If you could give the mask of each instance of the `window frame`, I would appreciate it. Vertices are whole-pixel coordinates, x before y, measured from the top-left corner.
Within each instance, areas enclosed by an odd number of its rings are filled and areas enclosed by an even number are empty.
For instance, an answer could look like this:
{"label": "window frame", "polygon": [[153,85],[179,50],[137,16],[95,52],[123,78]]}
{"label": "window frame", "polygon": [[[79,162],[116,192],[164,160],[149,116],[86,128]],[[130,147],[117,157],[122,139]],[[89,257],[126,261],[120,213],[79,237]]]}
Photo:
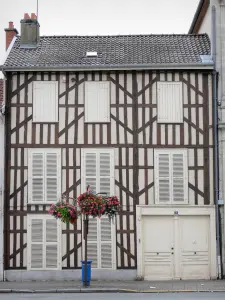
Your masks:
{"label": "window frame", "polygon": [[[174,149],[155,149],[154,152],[154,173],[155,193],[155,204],[160,205],[184,205],[188,204],[189,200],[188,201],[189,196],[188,191],[188,150],[186,149],[178,149],[172,148]],[[182,154],[183,156],[183,168],[184,168],[183,172],[184,192],[184,200],[182,201],[173,201],[173,197],[172,193],[173,189],[172,184],[173,180],[172,171],[172,155],[175,154]],[[168,154],[169,156],[169,169],[170,189],[170,198],[169,196],[170,201],[169,202],[161,203],[159,199],[159,178],[158,171],[159,173],[158,159],[158,155],[160,154]]]}

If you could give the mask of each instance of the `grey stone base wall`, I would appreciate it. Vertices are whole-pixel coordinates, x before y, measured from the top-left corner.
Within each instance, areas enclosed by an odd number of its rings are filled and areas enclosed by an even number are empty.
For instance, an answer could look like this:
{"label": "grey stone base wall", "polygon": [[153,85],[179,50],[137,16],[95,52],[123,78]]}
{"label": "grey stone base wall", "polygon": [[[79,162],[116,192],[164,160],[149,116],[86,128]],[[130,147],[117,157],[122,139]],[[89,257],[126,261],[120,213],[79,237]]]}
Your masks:
{"label": "grey stone base wall", "polygon": [[[81,269],[77,270],[71,270],[49,271],[37,271],[15,270],[9,270],[5,271],[5,281],[62,281],[81,281]],[[92,280],[101,280],[105,281],[110,280],[135,280],[137,275],[137,270],[92,270]]]}

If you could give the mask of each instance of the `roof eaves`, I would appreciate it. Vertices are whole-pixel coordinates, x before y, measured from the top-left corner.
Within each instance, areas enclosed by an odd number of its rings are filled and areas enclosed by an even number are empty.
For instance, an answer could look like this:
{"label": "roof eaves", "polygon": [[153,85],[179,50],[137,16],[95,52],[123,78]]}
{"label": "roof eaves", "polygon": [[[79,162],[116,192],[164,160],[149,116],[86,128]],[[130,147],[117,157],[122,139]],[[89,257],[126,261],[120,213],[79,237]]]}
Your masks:
{"label": "roof eaves", "polygon": [[1,66],[0,69],[1,68],[3,72],[24,71],[75,71],[73,70],[80,71],[86,71],[90,70],[90,71],[113,70],[148,70],[181,69],[213,69],[213,63],[209,62],[211,63],[185,63],[163,64],[165,63],[159,64],[140,64],[136,65],[132,64],[121,65],[123,64],[117,65],[102,65],[92,66],[94,65],[88,66],[75,65],[69,66],[56,66],[32,67],[23,67],[25,66],[17,67],[13,67]]}

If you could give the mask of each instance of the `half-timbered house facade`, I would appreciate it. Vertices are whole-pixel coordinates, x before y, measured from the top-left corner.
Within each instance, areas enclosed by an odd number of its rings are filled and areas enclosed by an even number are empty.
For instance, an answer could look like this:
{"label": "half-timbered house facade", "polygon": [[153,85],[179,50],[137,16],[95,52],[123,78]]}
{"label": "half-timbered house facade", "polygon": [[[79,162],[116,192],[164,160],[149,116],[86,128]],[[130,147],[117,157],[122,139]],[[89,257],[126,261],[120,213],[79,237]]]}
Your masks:
{"label": "half-timbered house facade", "polygon": [[207,35],[74,36],[33,36],[39,29],[37,21],[26,15],[21,22],[21,36],[16,39],[3,67],[7,84],[5,201],[4,228],[4,255],[5,275],[7,280],[22,279],[69,279],[80,278],[81,259],[83,255],[82,224],[80,220],[74,225],[61,224],[47,214],[48,209],[63,193],[75,198],[90,184],[92,191],[118,195],[122,209],[113,224],[104,218],[90,220],[88,238],[88,258],[93,261],[93,278],[124,278],[167,279],[216,278],[215,229],[213,164],[212,63],[209,59],[206,64],[201,56],[210,56],[210,43]]}

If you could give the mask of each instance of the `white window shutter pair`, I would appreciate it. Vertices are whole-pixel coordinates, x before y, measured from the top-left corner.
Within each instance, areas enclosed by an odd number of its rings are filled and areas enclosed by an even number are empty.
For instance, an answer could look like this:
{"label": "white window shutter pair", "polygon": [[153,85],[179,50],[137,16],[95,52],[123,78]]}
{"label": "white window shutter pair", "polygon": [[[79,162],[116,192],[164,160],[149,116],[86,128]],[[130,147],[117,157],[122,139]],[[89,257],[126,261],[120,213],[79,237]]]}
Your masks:
{"label": "white window shutter pair", "polygon": [[158,82],[157,85],[157,119],[158,123],[183,123],[183,104],[182,83],[180,82]]}
{"label": "white window shutter pair", "polygon": [[160,204],[176,203],[177,204],[186,204],[188,201],[188,178],[187,155],[187,150],[174,150],[155,150],[155,188],[156,202]]}
{"label": "white window shutter pair", "polygon": [[33,82],[33,122],[47,123],[54,122],[58,122],[58,82],[56,81],[37,81]]}
{"label": "white window shutter pair", "polygon": [[51,203],[55,202],[59,199],[61,191],[61,154],[60,150],[48,149],[29,149],[28,172],[28,203]]}
{"label": "white window shutter pair", "polygon": [[113,223],[108,221],[108,217],[102,216],[104,217],[94,219],[90,218],[89,223],[88,240],[88,244],[87,248],[88,250],[87,255],[89,260],[92,260],[92,268],[105,269],[115,269],[115,227]]}
{"label": "white window shutter pair", "polygon": [[[114,175],[114,149],[82,149],[81,155],[82,159],[81,169],[82,183],[81,181],[82,190],[84,191],[89,184],[93,193],[105,193],[109,195],[114,195],[114,186],[115,182]],[[94,219],[90,218],[89,222],[88,243],[88,259],[93,260],[92,266],[93,268],[106,269],[115,269],[116,262],[115,255],[115,225],[111,222],[109,222],[108,217],[103,217]]]}
{"label": "white window shutter pair", "polygon": [[50,216],[46,215],[39,215],[41,216],[33,215],[28,215],[27,220],[28,224],[27,231],[28,250],[27,253],[28,257],[27,262],[27,266],[28,270],[50,270],[52,269],[57,270],[61,268],[61,255],[60,242],[61,226],[60,222]]}
{"label": "white window shutter pair", "polygon": [[110,122],[110,83],[107,81],[86,81],[85,84],[85,122],[92,123],[103,123]]}
{"label": "white window shutter pair", "polygon": [[81,171],[82,177],[82,190],[84,191],[89,184],[91,189],[95,193],[102,193],[110,195],[114,194],[114,149],[107,150],[101,149],[82,149],[81,155],[82,157],[82,167]]}

